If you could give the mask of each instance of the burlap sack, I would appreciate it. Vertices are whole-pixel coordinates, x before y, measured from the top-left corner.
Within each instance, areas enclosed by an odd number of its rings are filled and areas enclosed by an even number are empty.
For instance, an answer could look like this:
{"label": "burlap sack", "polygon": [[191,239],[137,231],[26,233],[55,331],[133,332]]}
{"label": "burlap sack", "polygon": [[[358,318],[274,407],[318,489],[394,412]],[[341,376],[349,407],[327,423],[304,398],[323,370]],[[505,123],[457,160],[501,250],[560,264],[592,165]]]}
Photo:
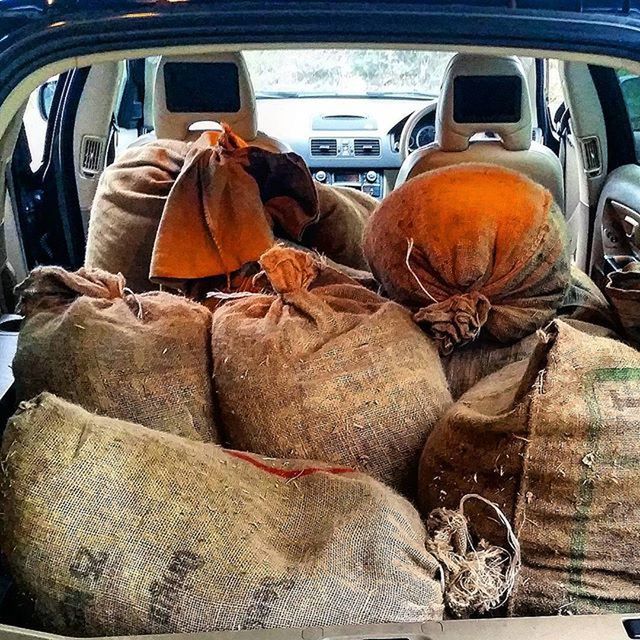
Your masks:
{"label": "burlap sack", "polygon": [[295,153],[273,153],[260,148],[246,145],[226,127],[214,146],[205,134],[190,146],[182,169],[167,199],[156,235],[150,267],[150,279],[173,288],[183,290],[204,278],[219,277],[226,282],[248,264],[254,262],[275,243],[273,227],[283,228],[295,241],[318,215],[318,204],[313,180],[302,158]]}
{"label": "burlap sack", "polygon": [[[181,256],[194,254],[194,237],[199,240],[196,244],[201,250],[212,244],[208,233],[199,228],[200,236],[185,221],[197,221],[200,209],[211,210],[212,203],[220,209],[220,197],[231,195],[231,203],[238,202],[242,213],[264,215],[263,204],[269,221],[278,237],[291,240],[299,239],[307,223],[314,220],[319,206],[319,220],[304,234],[303,243],[350,267],[367,269],[361,246],[362,231],[369,213],[377,203],[375,199],[353,190],[319,186],[317,195],[310,173],[301,158],[295,154],[276,154],[254,147],[239,151],[247,174],[235,174],[241,179],[235,187],[229,184],[228,176],[207,177],[211,151],[220,138],[208,133],[195,143],[167,140],[160,140],[128,150],[106,169],[101,178],[91,210],[85,266],[123,274],[132,289],[140,292],[158,288],[149,278],[154,245],[169,193],[183,170],[187,170],[173,198],[178,207],[173,207],[169,228],[169,238],[165,232],[156,261],[158,267],[157,280],[177,280],[176,269],[167,269]],[[227,283],[226,274],[207,288],[224,287]],[[208,220],[216,235],[221,225],[208,216]],[[246,210],[248,194],[253,198],[250,212]],[[182,235],[191,249],[185,250],[180,241]],[[182,288],[191,295],[190,283]],[[205,261],[201,260],[194,265],[201,269]],[[243,230],[235,226],[236,235]],[[226,128],[227,137],[234,135]],[[225,263],[232,262],[227,254]],[[239,278],[234,273],[229,279]],[[189,276],[196,272],[190,268]]]}
{"label": "burlap sack", "polygon": [[301,243],[314,249],[340,263],[356,269],[365,270],[369,268],[363,250],[363,233],[370,215],[379,203],[376,199],[366,194],[347,187],[337,187],[316,183],[319,209],[319,220],[308,227],[302,237]]}
{"label": "burlap sack", "polygon": [[[522,360],[528,360],[533,353],[539,341],[538,335],[534,333],[510,345],[504,345],[493,341],[481,340],[461,347],[442,359],[446,376],[453,399],[457,399],[480,380],[507,365]],[[562,318],[567,324],[589,335],[617,339],[615,332],[602,326],[568,318]]]}
{"label": "burlap sack", "polygon": [[17,581],[35,599],[38,615],[49,631],[94,636],[357,624],[417,622],[442,618],[443,605],[437,563],[425,547],[425,531],[417,512],[409,503],[365,475],[317,463],[270,460],[153,431],[133,424],[94,415],[45,393],[13,417],[3,441],[4,478],[2,546]]}
{"label": "burlap sack", "polygon": [[616,329],[617,325],[613,311],[604,294],[587,274],[572,264],[570,283],[565,296],[557,312],[558,316],[564,319],[574,319],[612,329]]}
{"label": "burlap sack", "polygon": [[107,167],[100,179],[91,210],[84,267],[101,269],[113,273],[123,273],[128,284],[134,291],[141,292],[157,288],[149,279],[149,269],[156,233],[167,197],[183,165],[188,147],[186,142],[171,140],[158,140],[145,145],[127,150],[114,163]]}
{"label": "burlap sack", "polygon": [[609,276],[606,291],[626,338],[635,344],[640,346],[640,263],[630,263],[621,271],[612,272]]}
{"label": "burlap sack", "polygon": [[132,295],[125,287],[124,278],[98,270],[81,269],[71,274],[58,267],[43,267],[34,270],[17,289],[20,296],[20,310],[26,317],[18,339],[17,351],[13,365],[18,400],[28,400],[43,391],[49,391],[101,414],[142,423],[154,429],[171,432],[180,427],[179,435],[212,442],[219,442],[213,411],[213,399],[209,345],[211,314],[207,309],[179,297],[161,292]]}
{"label": "burlap sack", "polygon": [[309,254],[286,248],[274,248],[262,257],[261,264],[277,295],[257,294],[227,303],[213,315],[212,345],[218,405],[232,446],[270,456],[318,459],[357,468],[405,492],[415,491],[416,468],[420,449],[432,426],[451,401],[435,346],[417,327],[406,310],[344,277],[341,284],[334,277],[329,284],[314,282],[321,273],[316,260]]}
{"label": "burlap sack", "polygon": [[[455,350],[447,356],[443,356],[443,365],[453,398],[457,399],[481,379],[507,365],[530,357],[538,343],[538,337],[533,333],[508,346],[489,339],[481,339]],[[557,312],[558,317],[574,327],[588,334],[603,337],[618,338],[612,327],[616,326],[611,310],[604,296],[595,283],[583,272],[572,265],[570,286]]]}
{"label": "burlap sack", "polygon": [[412,179],[391,193],[373,214],[365,231],[364,246],[366,256],[373,273],[390,297],[416,310],[415,319],[438,341],[441,352],[448,353],[458,346],[482,337],[510,343],[530,334],[550,320],[563,299],[569,280],[569,258],[564,220],[548,191],[522,174],[498,166],[471,163],[434,170]]}
{"label": "burlap sack", "polygon": [[[425,513],[436,507],[455,507],[463,495],[475,491],[498,504],[512,523],[521,546],[522,572],[508,605],[512,615],[550,615],[558,613],[619,613],[640,611],[640,570],[636,562],[640,531],[640,353],[618,341],[586,335],[558,320],[553,324],[530,362],[515,363],[484,379],[455,403],[430,434],[421,460],[419,489],[420,501]],[[493,543],[501,534],[493,520],[471,513],[478,534]]]}

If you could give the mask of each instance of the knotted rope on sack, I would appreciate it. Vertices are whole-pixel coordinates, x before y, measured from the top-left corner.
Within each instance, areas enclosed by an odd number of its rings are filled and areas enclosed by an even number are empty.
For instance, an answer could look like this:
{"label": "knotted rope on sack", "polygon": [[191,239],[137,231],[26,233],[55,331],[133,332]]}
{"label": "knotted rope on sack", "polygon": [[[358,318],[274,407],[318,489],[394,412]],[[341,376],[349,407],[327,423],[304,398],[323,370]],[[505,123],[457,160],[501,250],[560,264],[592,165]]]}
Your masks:
{"label": "knotted rope on sack", "polygon": [[[452,617],[465,618],[475,615],[485,614],[504,605],[507,601],[514,587],[521,565],[520,545],[509,522],[497,505],[477,494],[468,494],[462,498],[457,511],[441,508],[432,511],[427,518],[427,548],[441,564],[445,605]],[[505,528],[510,549],[506,549],[482,540],[475,547],[468,530],[468,525],[464,510],[466,502],[473,499],[479,500],[492,508]]]}

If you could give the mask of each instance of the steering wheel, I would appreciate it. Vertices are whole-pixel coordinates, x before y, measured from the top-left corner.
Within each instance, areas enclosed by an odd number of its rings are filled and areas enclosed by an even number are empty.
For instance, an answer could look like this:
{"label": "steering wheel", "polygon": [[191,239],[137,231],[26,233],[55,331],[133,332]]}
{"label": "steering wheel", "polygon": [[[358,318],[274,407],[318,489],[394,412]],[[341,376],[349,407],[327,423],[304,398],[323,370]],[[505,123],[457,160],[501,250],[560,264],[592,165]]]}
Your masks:
{"label": "steering wheel", "polygon": [[437,103],[433,102],[422,108],[417,110],[410,115],[403,127],[401,132],[399,146],[401,160],[404,161],[411,151],[409,147],[409,142],[413,132],[421,120],[426,116],[431,114],[436,109]]}

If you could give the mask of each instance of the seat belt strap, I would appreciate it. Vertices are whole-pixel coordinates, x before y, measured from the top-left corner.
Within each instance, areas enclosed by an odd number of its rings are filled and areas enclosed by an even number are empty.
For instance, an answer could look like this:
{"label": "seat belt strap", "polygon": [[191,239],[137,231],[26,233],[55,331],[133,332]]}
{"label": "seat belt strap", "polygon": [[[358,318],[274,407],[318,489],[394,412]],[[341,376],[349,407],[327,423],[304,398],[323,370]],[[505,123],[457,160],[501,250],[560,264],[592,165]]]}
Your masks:
{"label": "seat belt strap", "polygon": [[[559,158],[562,166],[563,176],[563,183],[566,187],[567,169],[567,150],[568,138],[570,131],[570,112],[567,107],[562,115],[559,126],[558,136],[559,134]],[[566,209],[567,205],[566,198],[566,188],[565,189],[565,201],[564,206],[565,214],[567,213]]]}

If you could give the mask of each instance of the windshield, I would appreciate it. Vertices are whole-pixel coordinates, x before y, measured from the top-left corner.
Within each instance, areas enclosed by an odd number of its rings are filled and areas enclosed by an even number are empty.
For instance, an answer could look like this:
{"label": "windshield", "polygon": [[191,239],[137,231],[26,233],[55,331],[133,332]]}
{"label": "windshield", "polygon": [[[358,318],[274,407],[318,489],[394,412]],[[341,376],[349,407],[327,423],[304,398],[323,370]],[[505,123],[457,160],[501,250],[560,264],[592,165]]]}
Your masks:
{"label": "windshield", "polygon": [[336,49],[251,50],[244,53],[257,97],[333,96],[350,96],[433,97],[438,95],[441,81],[445,68],[454,53],[404,50]]}

